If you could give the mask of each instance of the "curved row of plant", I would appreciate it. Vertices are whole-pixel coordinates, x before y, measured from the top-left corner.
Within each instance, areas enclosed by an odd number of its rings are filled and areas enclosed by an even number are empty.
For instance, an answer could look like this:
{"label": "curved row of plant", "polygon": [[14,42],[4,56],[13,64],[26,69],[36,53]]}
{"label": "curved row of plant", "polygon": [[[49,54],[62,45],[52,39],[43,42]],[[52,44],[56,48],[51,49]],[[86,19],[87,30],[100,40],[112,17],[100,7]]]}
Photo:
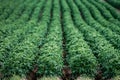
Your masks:
{"label": "curved row of plant", "polygon": [[[26,7],[25,11],[22,14],[20,10],[15,10],[15,13],[13,13],[13,15],[11,14],[13,16],[12,18],[14,19],[14,21],[11,18],[10,19],[8,17],[10,24],[7,24],[6,22],[5,23],[2,23],[2,25],[1,25],[2,27],[0,28],[0,35],[1,37],[0,37],[0,41],[3,41],[4,38],[6,37],[12,35],[13,32],[21,28],[21,27],[25,26],[26,24],[29,20],[28,19],[29,19],[29,17],[31,17],[31,12],[32,12],[32,10],[30,10],[34,8],[34,5],[37,3],[37,1],[33,2],[33,3],[29,4],[29,6],[28,7]],[[19,16],[19,12],[22,15],[17,19],[14,16],[16,16],[16,15]],[[24,5],[22,5],[23,7],[19,6],[20,8],[19,9],[21,9],[24,8]],[[28,2],[26,2],[26,5]],[[17,11],[17,12],[16,12]],[[11,17],[11,16],[10,17]]]}
{"label": "curved row of plant", "polygon": [[[11,24],[7,24],[4,19],[4,22],[3,23],[2,21],[0,24],[1,29],[0,27],[0,35],[2,36],[6,34],[6,35],[10,32],[14,30],[14,28],[18,28],[19,27],[15,27],[17,22],[20,22],[18,20],[16,23],[12,24],[11,22]],[[18,14],[19,16],[18,12],[14,14],[14,15]],[[18,11],[22,10],[20,6],[20,10]],[[24,8],[23,4],[22,5]],[[15,11],[18,9],[14,10]],[[18,7],[19,9],[19,6]],[[23,15],[24,15],[24,14],[23,13]],[[13,15],[13,17],[14,17],[14,16]],[[12,23],[12,20],[11,21]],[[4,26],[4,27],[3,28],[3,26]],[[12,28],[11,29],[11,27],[12,27]]]}
{"label": "curved row of plant", "polygon": [[86,6],[91,13],[95,20],[96,20],[102,25],[109,28],[113,31],[118,34],[120,34],[120,27],[104,19],[103,17],[97,8],[89,3],[88,1],[82,0],[81,2],[86,5]]}
{"label": "curved row of plant", "polygon": [[100,0],[94,0],[96,1],[100,4],[106,7],[111,13],[114,17],[115,18],[119,20],[120,22],[120,15],[119,11],[118,11],[113,7],[109,4]]}
{"label": "curved row of plant", "polygon": [[[24,28],[22,27],[26,25],[24,24],[15,24],[17,23],[9,24],[5,24],[5,22],[2,26],[1,24],[2,28],[0,30],[1,31],[0,36],[1,34],[1,42],[4,41],[4,38],[7,37],[11,36],[14,32],[17,32],[15,31],[21,29],[19,28]],[[27,22],[26,20],[27,20],[30,14],[30,12],[25,11],[25,13],[21,14],[24,16],[19,19],[19,20],[23,19],[21,20]],[[33,6],[28,6],[31,8],[33,8]],[[25,9],[28,10],[28,9],[29,8]],[[26,16],[26,18],[23,17]],[[19,22],[18,20],[17,22]],[[34,4],[35,4],[35,3],[34,2]],[[31,9],[31,11],[32,11],[32,10]]]}
{"label": "curved row of plant", "polygon": [[[6,24],[11,24],[14,23],[15,24],[16,23],[16,24],[22,24],[25,23],[27,21],[30,20],[31,17],[33,12],[34,12],[34,9],[39,5],[40,5],[42,1],[39,1],[39,0],[34,1],[34,2],[30,0],[26,0],[25,2],[22,2],[23,4],[19,5],[13,12],[9,17],[9,18],[5,20],[5,22]],[[29,12],[30,13],[29,15],[27,14]],[[35,5],[35,4],[37,4]],[[33,2],[33,3],[32,3]],[[40,6],[41,7],[41,6]]]}
{"label": "curved row of plant", "polygon": [[108,3],[117,8],[120,9],[120,1],[118,0],[106,0]]}
{"label": "curved row of plant", "polygon": [[[44,44],[42,45],[39,51],[38,56],[37,62],[38,68],[38,72],[36,72],[40,75],[45,76],[58,76],[62,75],[63,62],[62,53],[63,55],[62,51],[63,53],[62,44],[62,32],[60,20],[60,7],[59,0],[47,0],[53,2],[52,5],[50,4],[52,7],[51,22],[50,23],[48,32],[46,37],[45,40]],[[46,6],[49,8],[51,8],[50,6]]]}
{"label": "curved row of plant", "polygon": [[87,24],[94,28],[102,35],[109,41],[110,41],[110,42],[115,48],[120,49],[120,35],[118,35],[114,32],[113,32],[108,28],[104,27],[94,19],[89,11],[84,4],[83,4],[78,0],[73,1],[75,2],[78,7],[78,8],[81,13],[83,18],[86,22]]}
{"label": "curved row of plant", "polygon": [[[45,11],[46,12],[43,12],[45,16],[44,15],[41,19],[41,23],[37,24],[37,23],[38,22],[34,23],[30,21],[27,25],[21,25],[21,28],[16,30],[9,36],[5,38],[1,44],[0,49],[0,53],[2,54],[1,57],[2,57],[0,61],[2,61],[2,67],[3,67],[1,71],[5,76],[7,75],[18,74],[20,75],[25,74],[31,69],[34,67],[32,66],[34,62],[36,51],[37,53],[36,49],[38,49],[39,42],[40,44],[41,42],[42,41],[47,29],[46,23],[47,25],[47,23],[45,19],[48,19],[49,21],[49,12],[47,11],[46,10],[50,8],[46,7]],[[42,3],[45,1],[43,0],[40,2]],[[36,14],[38,15],[41,13]],[[26,13],[29,14],[29,13],[30,12]],[[42,6],[44,5],[43,3]],[[45,25],[42,25],[43,24]]]}
{"label": "curved row of plant", "polygon": [[[39,45],[40,47],[43,43],[45,38],[44,38],[47,32],[48,24],[50,21],[51,1],[47,1],[46,4],[46,5],[43,12],[44,16],[43,14],[40,21],[38,24],[34,24],[32,23],[29,25],[27,26],[31,26],[34,28],[30,29],[30,33],[29,34],[24,37],[26,37],[21,43],[16,46],[16,50],[12,51],[16,53],[15,57],[19,57],[18,56],[17,54],[21,54],[20,55],[18,60],[22,62],[21,64],[20,64],[16,66],[20,66],[22,64],[23,67],[18,68],[23,71],[22,72],[22,73],[18,75],[29,73],[27,72],[32,71],[30,70],[34,69],[35,66],[33,65],[36,65],[36,57],[39,55],[37,54],[39,50]],[[41,0],[43,4],[45,1],[45,0]],[[41,14],[39,12],[41,11],[39,11],[37,15]],[[23,56],[24,55],[27,57],[22,58]],[[44,6],[44,4],[41,5]],[[21,61],[25,60],[24,61],[24,62]]]}
{"label": "curved row of plant", "polygon": [[42,4],[44,4],[48,1],[47,0],[43,0],[45,1],[41,0],[37,5],[36,3],[36,7],[33,12],[31,17],[30,18],[30,22],[34,22],[32,23],[37,22],[39,22],[42,16],[42,11],[43,11],[45,6]]}
{"label": "curved row of plant", "polygon": [[104,15],[104,18],[112,23],[113,23],[119,26],[120,28],[120,21],[119,21],[113,17],[109,10],[106,9],[106,7],[93,0],[88,0],[91,4],[92,5],[96,6],[101,13],[103,17]]}
{"label": "curved row of plant", "polygon": [[99,66],[98,64],[100,70],[102,71],[102,75],[104,79],[110,78],[115,76],[119,74],[120,67],[119,69],[120,63],[119,65],[120,59],[120,55],[118,51],[112,47],[112,45],[102,36],[94,29],[89,26],[85,23],[80,15],[80,13],[77,7],[72,0],[67,0],[69,5],[70,6],[73,18],[73,20],[76,25],[82,33],[84,33],[85,40],[87,41],[91,48],[94,54],[97,58],[98,62]]}
{"label": "curved row of plant", "polygon": [[[5,20],[3,19],[3,21],[2,22],[0,22],[0,24],[1,26],[4,26],[9,24],[13,24],[14,23],[14,24],[18,24],[19,23],[20,24],[20,22],[23,22],[24,23],[24,20],[23,19],[29,17],[27,13],[30,12],[30,14],[29,15],[31,15],[32,12],[35,12],[30,10],[31,6],[33,10],[36,7],[36,5],[35,6],[33,6],[35,3],[38,3],[39,0],[37,0],[32,3],[31,3],[32,1],[30,0],[23,1],[21,0],[21,3],[19,1],[18,4],[21,4],[21,5],[17,5],[17,7],[14,9],[14,11],[9,15],[9,17],[6,19]],[[28,5],[29,4],[29,5]],[[34,8],[33,7],[34,7]],[[3,13],[4,14],[4,13]],[[21,19],[22,19],[22,20]],[[22,20],[23,20],[23,21]]]}
{"label": "curved row of plant", "polygon": [[93,76],[96,71],[96,67],[97,63],[95,56],[93,55],[91,50],[90,48],[85,41],[82,33],[80,33],[76,27],[74,25],[71,17],[70,10],[65,0],[61,0],[62,17],[63,29],[65,34],[66,40],[66,48],[68,52],[67,57],[67,61],[69,64],[70,68],[72,71],[73,75],[77,77],[84,74],[91,76]]}
{"label": "curved row of plant", "polygon": [[[11,1],[5,2],[6,4],[7,5],[3,7],[5,8],[3,12],[1,12],[0,19],[0,21],[2,21],[8,18],[9,16],[10,15],[11,15],[15,8],[15,6],[20,5],[19,3],[21,3],[21,1],[15,2],[13,2],[13,0],[10,2]],[[1,6],[3,6],[2,4]],[[14,5],[14,6],[13,7],[13,5]]]}

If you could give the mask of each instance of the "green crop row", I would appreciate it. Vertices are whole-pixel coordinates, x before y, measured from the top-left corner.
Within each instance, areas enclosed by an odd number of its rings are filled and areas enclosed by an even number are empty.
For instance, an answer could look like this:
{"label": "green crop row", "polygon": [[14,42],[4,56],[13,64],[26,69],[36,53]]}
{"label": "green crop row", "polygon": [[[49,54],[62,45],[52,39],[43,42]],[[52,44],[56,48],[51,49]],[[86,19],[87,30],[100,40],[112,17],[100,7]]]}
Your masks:
{"label": "green crop row", "polygon": [[[39,44],[43,39],[44,35],[45,34],[47,29],[46,30],[45,26],[40,26],[41,22],[40,24],[34,23],[30,21],[30,23],[29,21],[26,25],[22,24],[18,26],[22,27],[14,31],[13,32],[12,34],[8,36],[3,39],[3,42],[0,43],[1,44],[0,49],[0,53],[1,53],[3,58],[1,58],[1,59],[3,63],[3,67],[2,72],[6,77],[6,75],[19,74],[19,75],[26,74],[29,70],[30,69],[34,67],[32,66],[34,62],[36,50]],[[44,14],[48,15],[47,11],[45,12],[44,13]],[[42,3],[45,1],[43,0],[40,2]],[[27,13],[25,14],[27,14],[31,13],[29,12]],[[43,19],[46,18],[45,16]],[[39,15],[38,13],[37,15]],[[44,20],[43,22],[45,22]],[[17,27],[16,25],[15,27]],[[42,29],[44,30],[41,30]],[[10,65],[12,66],[9,66]]]}
{"label": "green crop row", "polygon": [[111,13],[114,17],[115,18],[119,20],[120,22],[120,15],[119,11],[118,11],[113,7],[109,4],[100,0],[96,0],[99,4],[104,5]]}
{"label": "green crop row", "polygon": [[106,0],[108,3],[117,8],[120,9],[120,1],[118,0]]}
{"label": "green crop row", "polygon": [[[74,22],[79,29],[80,31],[84,33],[85,40],[87,41],[91,48],[94,54],[97,58],[99,64],[99,68],[102,72],[103,79],[104,78],[110,78],[119,74],[119,65],[120,65],[119,63],[120,59],[118,50],[114,49],[114,47],[112,47],[112,45],[102,36],[94,29],[89,26],[85,23],[80,15],[79,11],[77,7],[72,0],[66,0],[68,1],[70,6],[72,10],[71,10],[73,14],[73,18]],[[82,1],[78,3],[80,3],[84,0],[80,0]],[[70,4],[71,2],[71,6]]]}
{"label": "green crop row", "polygon": [[67,62],[68,62],[70,67],[72,71],[74,76],[77,76],[85,74],[91,76],[93,76],[96,71],[96,67],[97,63],[95,56],[93,55],[91,50],[89,46],[88,46],[86,41],[84,39],[83,34],[78,31],[78,30],[74,25],[71,17],[70,10],[70,9],[65,0],[61,0],[62,11],[63,21],[62,20],[63,24],[63,27],[66,39],[66,48],[68,52],[67,57]]}
{"label": "green crop row", "polygon": [[106,20],[105,19],[101,14],[97,8],[89,3],[88,1],[82,1],[86,6],[89,10],[94,18],[102,25],[109,28],[113,31],[117,33],[118,34],[120,34],[120,27]]}
{"label": "green crop row", "polygon": [[[19,1],[14,3],[13,0],[10,2],[11,1],[6,2],[8,3],[4,2],[5,3],[7,4],[4,6],[4,10],[1,10],[0,14],[1,13],[0,17],[0,21],[2,21],[6,19],[11,15],[15,8],[15,6],[20,5],[19,3],[22,3]],[[0,6],[5,5],[3,4]],[[14,6],[13,7],[13,5],[14,5]]]}
{"label": "green crop row", "polygon": [[[28,5],[30,6],[26,7],[26,9],[22,14],[20,10],[20,9],[24,9],[24,4],[23,6],[22,4],[23,7],[19,6],[13,13],[14,14],[10,14],[13,16],[11,16],[7,19],[7,22],[3,23],[2,21],[0,32],[1,37],[0,38],[1,41],[6,37],[11,35],[14,31],[21,28],[21,27],[26,25],[26,23],[30,20],[28,20],[31,16],[30,15],[32,11],[31,9],[35,8],[32,6],[34,5],[38,2],[36,1],[33,3]],[[19,18],[18,16],[21,14],[21,15]],[[29,2],[25,2],[26,4]],[[13,18],[11,19],[10,17],[11,17]],[[17,16],[18,19],[16,19]],[[9,24],[8,22],[9,20]],[[5,27],[2,27],[3,26]]]}
{"label": "green crop row", "polygon": [[62,47],[62,32],[60,20],[60,7],[59,0],[49,0],[50,4],[49,2],[48,10],[49,9],[53,10],[50,12],[52,13],[51,20],[49,27],[48,34],[47,32],[46,38],[44,43],[41,47],[39,51],[37,62],[38,68],[38,74],[40,75],[49,76],[54,75],[52,76],[58,75],[56,76],[62,75],[63,62],[62,53],[63,52]]}
{"label": "green crop row", "polygon": [[[5,21],[4,22],[1,22],[0,26],[1,28],[0,29],[1,40],[3,37],[6,37],[7,35],[11,34],[14,30],[21,28],[21,27],[19,27],[19,25],[23,25],[23,24],[19,24],[20,23],[20,19],[21,21],[26,21],[23,19],[23,20],[21,20],[21,18],[18,19],[17,21],[15,18],[14,21],[11,18],[10,19],[8,18],[7,20],[9,19],[9,22],[14,22],[14,23],[7,24],[7,22]],[[14,18],[14,16],[16,16],[16,14],[19,15],[20,10],[17,10],[17,12],[15,13],[13,12],[13,16],[12,16]],[[24,8],[24,5],[22,5],[23,7],[18,6],[19,9],[21,9]],[[28,13],[20,13],[20,14],[24,15],[26,14],[29,15],[30,13],[29,14]],[[15,23],[14,21],[16,21]],[[16,11],[16,10],[13,10]],[[26,3],[27,4],[27,2]],[[30,7],[30,6],[29,6]],[[20,7],[20,8],[19,7]],[[11,17],[11,16],[10,16]],[[3,27],[4,26],[4,27]]]}
{"label": "green crop row", "polygon": [[86,6],[81,3],[77,0],[75,2],[79,9],[83,17],[87,24],[96,29],[101,35],[105,36],[105,37],[109,42],[110,40],[110,44],[111,42],[115,48],[120,49],[120,44],[119,46],[120,42],[120,36],[114,32],[113,32],[108,28],[104,27],[93,18],[92,15],[86,7]]}
{"label": "green crop row", "polygon": [[101,0],[18,0],[20,1],[12,0],[11,1],[5,0],[0,0],[0,78],[2,73],[3,77],[10,77],[14,75],[25,76],[32,72],[36,74],[36,77],[41,76],[56,76],[64,78],[66,73],[64,70],[64,66],[70,68],[70,73],[68,69],[69,75],[72,70],[72,76],[76,78],[77,77],[85,75],[87,76],[94,77],[101,75],[104,80],[110,79],[120,74],[120,14],[116,9],[106,2],[102,2]]}
{"label": "green crop row", "polygon": [[104,17],[105,19],[119,26],[120,28],[120,21],[119,21],[113,17],[109,10],[105,9],[107,8],[101,4],[100,4],[97,2],[93,0],[88,0],[91,4],[92,5],[96,6],[101,13]]}

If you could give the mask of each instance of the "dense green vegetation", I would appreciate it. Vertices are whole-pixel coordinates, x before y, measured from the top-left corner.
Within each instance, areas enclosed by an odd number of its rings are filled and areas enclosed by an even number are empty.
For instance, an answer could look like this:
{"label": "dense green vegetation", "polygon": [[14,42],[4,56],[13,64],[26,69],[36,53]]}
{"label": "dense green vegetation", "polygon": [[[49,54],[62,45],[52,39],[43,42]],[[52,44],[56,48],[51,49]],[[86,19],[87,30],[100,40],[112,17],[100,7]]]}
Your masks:
{"label": "dense green vegetation", "polygon": [[83,75],[95,78],[100,75],[102,80],[107,80],[120,75],[120,11],[113,7],[115,4],[118,9],[119,5],[119,0],[108,0],[104,1],[100,0],[18,0],[20,1],[12,0],[0,0],[0,78],[8,78],[17,75],[23,77],[28,76],[28,74],[32,72],[37,77],[48,76],[46,77],[56,76],[60,77],[65,75],[63,68],[67,66],[70,70],[72,74],[72,77],[76,78]]}
{"label": "dense green vegetation", "polygon": [[78,76],[82,74],[84,74],[91,75],[95,73],[96,65],[97,65],[95,56],[93,55],[91,50],[90,47],[89,47],[84,39],[83,34],[80,32],[79,31],[74,25],[71,17],[70,10],[67,4],[64,0],[61,1],[61,2],[63,14],[63,23],[64,27],[63,25],[64,29],[63,27],[65,33],[66,41],[66,45],[68,53],[67,58],[68,64],[69,62],[70,67],[73,72],[74,75]]}
{"label": "dense green vegetation", "polygon": [[[46,15],[47,14],[48,14],[50,18],[50,10],[51,10],[51,21],[49,25],[48,24],[49,29],[48,27],[48,32],[46,36],[46,40],[45,38],[44,43],[41,47],[39,51],[38,57],[39,55],[37,62],[39,70],[38,73],[42,75],[46,75],[47,76],[51,75],[55,76],[53,75],[58,75],[58,76],[62,74],[61,70],[62,71],[63,64],[62,53],[63,52],[62,47],[62,32],[60,18],[60,9],[59,0],[54,0],[53,4],[52,2],[53,5],[52,5],[51,4],[52,1],[53,0],[49,0],[47,5],[47,2],[46,4],[47,6],[45,11],[47,11]],[[53,6],[53,9],[52,7],[50,6]],[[53,10],[49,9],[52,8],[52,9]]]}
{"label": "dense green vegetation", "polygon": [[119,9],[120,9],[120,1],[118,0],[105,0],[113,6]]}

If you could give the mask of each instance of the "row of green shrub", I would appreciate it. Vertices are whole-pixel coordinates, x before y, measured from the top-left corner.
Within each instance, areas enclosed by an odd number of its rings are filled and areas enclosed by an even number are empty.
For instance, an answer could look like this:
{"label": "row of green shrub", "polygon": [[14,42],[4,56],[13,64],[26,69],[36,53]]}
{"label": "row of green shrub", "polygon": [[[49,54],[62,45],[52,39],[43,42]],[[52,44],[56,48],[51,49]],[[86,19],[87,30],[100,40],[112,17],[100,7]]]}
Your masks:
{"label": "row of green shrub", "polygon": [[[72,0],[67,0],[68,3],[71,9],[73,20],[75,24],[78,28],[83,34],[86,41],[87,41],[91,48],[93,52],[97,59],[99,68],[102,72],[102,77],[105,79],[110,78],[114,76],[119,75],[119,68],[120,64],[119,63],[120,59],[119,55],[120,55],[118,50],[114,49],[114,47],[101,35],[93,28],[92,28],[86,24],[80,15],[79,9],[77,7]],[[77,3],[82,3],[84,1],[84,4],[88,2],[84,0],[81,0],[82,1],[77,1]]]}
{"label": "row of green shrub", "polygon": [[118,0],[105,0],[114,7],[120,9],[120,1]]}
{"label": "row of green shrub", "polygon": [[[44,43],[39,50],[37,62],[38,68],[38,72],[36,72],[40,75],[49,76],[53,76],[51,75],[56,76],[54,75],[58,76],[62,75],[63,61],[62,54],[63,56],[62,40],[62,31],[61,27],[60,14],[60,7],[59,0],[48,0],[46,4],[46,10],[43,11],[47,11],[48,14],[49,12],[48,16],[49,14],[49,17],[51,17],[51,20],[49,24],[48,31],[46,37],[44,41]],[[48,19],[49,18],[45,18],[47,22]],[[45,15],[44,13],[43,15]],[[51,13],[51,15],[50,14]]]}
{"label": "row of green shrub", "polygon": [[102,35],[109,41],[110,41],[110,42],[116,49],[120,49],[120,44],[119,46],[120,42],[120,35],[117,34],[108,28],[103,26],[93,18],[91,13],[89,11],[84,4],[81,3],[77,0],[75,2],[78,7],[80,12],[81,12],[83,18],[86,22],[89,26],[90,25],[93,29],[94,28]]}
{"label": "row of green shrub", "polygon": [[[29,21],[28,20],[32,11],[33,10],[31,10],[30,9],[32,5],[32,4],[26,7],[23,7],[28,4],[28,1],[27,1],[25,2],[24,3],[24,4],[19,5],[18,8],[15,9],[13,13],[9,16],[9,18],[4,20],[0,22],[0,28],[1,26],[0,31],[0,37],[1,35],[0,40],[1,40],[8,36],[9,34],[10,36],[13,32],[14,31],[21,28],[21,26],[23,26],[27,24],[25,23]],[[24,9],[26,8],[26,9],[25,11],[21,11],[24,10]],[[27,10],[30,10],[29,13]]]}
{"label": "row of green shrub", "polygon": [[[96,68],[97,62],[95,57],[92,52],[92,51],[87,43],[84,39],[83,34],[79,32],[79,31],[75,26],[71,17],[71,16],[70,12],[71,13],[70,9],[65,0],[61,0],[62,17],[63,29],[65,34],[66,42],[67,56],[66,60],[67,58],[67,62],[69,63],[70,70],[71,69],[74,76],[77,77],[80,75],[86,74],[86,75],[90,76],[94,76],[95,71],[96,73]],[[72,4],[71,0],[69,4],[71,5]],[[75,7],[71,6],[72,10],[73,10],[73,8]],[[78,20],[78,21],[82,22],[79,20]],[[77,17],[79,17],[78,15]]]}
{"label": "row of green shrub", "polygon": [[[17,28],[12,30],[14,32],[11,32],[5,35],[5,36],[0,43],[1,44],[0,49],[0,53],[2,54],[1,57],[3,58],[0,58],[2,63],[2,67],[1,71],[4,76],[12,75],[13,74],[17,74],[21,75],[25,74],[34,67],[33,66],[35,58],[36,51],[38,48],[39,42],[41,42],[42,41],[45,33],[47,29],[46,30],[45,26],[40,26],[40,24],[38,24],[30,20],[29,22],[28,19],[32,11],[32,7],[33,9],[37,2],[37,1],[34,2],[30,4],[29,5],[27,9],[26,7],[26,12],[25,10],[20,18],[20,19],[24,21],[24,24],[20,23],[14,26],[15,27]],[[7,28],[9,27],[6,27],[6,28],[2,30],[7,30],[12,29],[11,27]],[[44,0],[43,0],[39,3],[42,3],[43,5]],[[50,14],[48,13],[47,12],[47,11],[43,13]],[[45,22],[47,23],[45,20],[43,23]],[[7,24],[9,25],[8,26],[10,26],[12,25]],[[43,19],[46,18],[45,16]],[[40,6],[42,5],[40,4],[39,4]],[[39,14],[40,13],[36,14],[39,15]],[[34,13],[33,16],[34,18]],[[28,11],[29,10],[31,11]],[[28,24],[25,24],[26,23]],[[42,29],[44,30],[41,30]]]}
{"label": "row of green shrub", "polygon": [[0,15],[1,13],[0,17],[0,21],[7,19],[13,12],[16,7],[14,7],[21,4],[18,4],[23,2],[23,0],[16,2],[12,2],[15,0],[11,0],[11,2],[9,1],[3,1],[3,2],[0,7],[1,11],[0,9]]}
{"label": "row of green shrub", "polygon": [[97,8],[105,19],[112,23],[113,23],[119,26],[120,28],[120,21],[114,18],[110,12],[106,7],[101,4],[100,4],[97,2],[93,0],[87,0],[92,4],[90,5],[94,5],[96,8],[97,6]]}
{"label": "row of green shrub", "polygon": [[83,1],[83,2],[90,11],[93,17],[100,23],[102,24],[100,25],[102,25],[109,28],[113,31],[118,34],[120,34],[120,27],[108,21],[104,18],[96,7],[92,5],[87,1]]}
{"label": "row of green shrub", "polygon": [[119,20],[120,22],[120,14],[118,10],[117,10],[109,4],[106,2],[101,1],[103,0],[94,0],[99,3],[97,4],[100,4],[106,7],[114,17],[114,18]]}
{"label": "row of green shrub", "polygon": [[[0,8],[3,13],[0,12],[0,49],[0,72],[6,77],[15,74],[20,76],[25,75],[31,71],[37,66],[38,69],[37,72],[38,75],[49,76],[58,76],[62,75],[62,69],[64,65],[64,60],[67,60],[68,65],[72,71],[74,78],[84,74],[91,77],[96,76],[98,69],[102,71],[102,75],[103,79],[111,78],[120,74],[120,63],[119,65],[120,59],[120,50],[119,52],[120,46],[120,27],[115,24],[119,24],[120,19],[119,17],[120,15],[116,13],[115,9],[105,2],[103,7],[101,1],[96,2],[89,0],[88,1],[82,0],[74,0],[76,1],[70,0],[34,0],[36,1],[30,0],[22,1],[15,2],[15,6],[11,6],[13,5],[12,1],[10,4],[2,5]],[[65,59],[63,59],[63,46],[65,45],[66,49],[67,55]],[[63,37],[64,35],[66,44],[63,44]],[[114,21],[114,24],[110,22]],[[96,4],[100,2],[101,4]],[[109,11],[106,10],[109,9]],[[17,6],[19,7],[14,7]]]}

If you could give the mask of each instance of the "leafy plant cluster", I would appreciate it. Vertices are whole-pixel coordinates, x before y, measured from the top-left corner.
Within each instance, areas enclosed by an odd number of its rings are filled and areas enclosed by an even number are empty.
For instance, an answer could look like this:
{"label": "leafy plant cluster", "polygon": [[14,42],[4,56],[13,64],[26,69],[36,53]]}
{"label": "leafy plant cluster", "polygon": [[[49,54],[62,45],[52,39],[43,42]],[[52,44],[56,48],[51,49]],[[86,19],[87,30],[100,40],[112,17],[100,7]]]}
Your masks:
{"label": "leafy plant cluster", "polygon": [[118,0],[106,0],[108,3],[117,8],[120,9],[120,1]]}
{"label": "leafy plant cluster", "polygon": [[[73,20],[76,25],[81,32],[83,33],[85,34],[83,34],[86,41],[87,41],[91,48],[94,54],[97,58],[98,63],[102,72],[102,76],[105,78],[109,78],[115,76],[115,75],[119,75],[119,64],[120,66],[119,61],[120,61],[119,50],[115,49],[114,48],[108,41],[93,28],[92,28],[85,23],[82,18],[79,14],[79,10],[75,4],[72,4],[73,2],[74,1],[70,0],[68,1],[70,6],[72,10],[71,10],[73,14],[72,13],[73,17]],[[81,0],[82,3],[83,0]],[[70,4],[71,3],[71,6]]]}
{"label": "leafy plant cluster", "polygon": [[[16,5],[17,7],[18,3],[19,3],[24,0],[19,1],[14,3],[14,0],[11,0],[11,3],[9,0],[8,2],[5,0],[5,2],[4,0],[2,4],[1,2],[0,13],[0,21],[4,20],[8,18],[11,13],[12,15],[13,10],[14,11]],[[3,4],[4,3],[6,4]]]}
{"label": "leafy plant cluster", "polygon": [[92,4],[90,5],[94,5],[96,8],[97,6],[97,8],[105,19],[119,26],[120,26],[120,24],[119,20],[115,19],[114,18],[110,12],[111,11],[107,10],[107,8],[101,4],[100,4],[97,2],[93,0],[87,0]]}
{"label": "leafy plant cluster", "polygon": [[[13,11],[13,12],[7,19],[3,20],[1,20],[5,22],[1,22],[0,25],[5,27],[1,27],[0,32],[1,39],[2,39],[12,34],[13,32],[14,31],[21,28],[21,26],[24,26],[27,21],[28,23],[29,14],[30,16],[30,10],[28,13],[27,11],[29,7],[30,7],[32,6],[28,6],[24,7],[26,3],[27,6],[28,2],[27,0],[24,4],[21,5],[23,6],[19,5],[18,8]],[[23,10],[26,8],[26,9],[24,12]],[[29,3],[30,5],[30,2]],[[12,18],[14,19],[11,19]]]}
{"label": "leafy plant cluster", "polygon": [[109,41],[110,41],[110,42],[115,48],[120,49],[120,44],[119,46],[120,40],[120,35],[117,34],[108,28],[103,26],[103,25],[96,21],[92,16],[92,15],[83,3],[81,3],[77,0],[75,2],[78,7],[79,11],[81,12],[82,16],[88,25],[92,26],[91,27],[96,29],[96,31],[97,31],[102,35]]}
{"label": "leafy plant cluster", "polygon": [[[44,41],[44,43],[39,50],[37,62],[38,68],[39,69],[38,72],[39,75],[49,76],[53,75],[53,76],[55,75],[60,76],[58,75],[62,75],[63,62],[62,53],[63,52],[62,45],[62,32],[60,18],[60,11],[59,0],[50,0],[46,3],[46,7],[47,6],[45,10],[43,10],[47,13],[43,13],[45,14],[43,15],[48,14],[50,18],[50,15],[51,17],[51,21],[49,25],[48,26],[48,32]],[[47,19],[48,20],[46,15],[45,21],[45,23]],[[51,15],[50,14],[51,12]]]}
{"label": "leafy plant cluster", "polygon": [[[20,74],[18,75],[26,74],[29,70],[33,68],[34,58],[35,60],[35,53],[37,52],[35,52],[39,43],[40,39],[41,38],[45,35],[42,34],[46,32],[46,31],[42,30],[44,31],[38,31],[43,27],[41,27],[36,23],[30,20],[28,20],[30,15],[32,11],[32,9],[31,11],[30,8],[34,8],[33,6],[38,2],[36,1],[33,3],[29,4],[28,8],[25,9],[28,11],[24,11],[25,12],[21,15],[20,19],[23,18],[21,19],[27,23],[28,24],[18,24],[15,26],[13,27],[21,27],[15,30],[12,31],[14,32],[10,32],[8,36],[7,34],[2,40],[0,43],[1,44],[0,49],[0,53],[2,54],[2,58],[1,59],[3,68],[2,68],[1,72],[5,73],[7,73],[3,75],[5,75]],[[45,2],[43,1],[45,0],[41,1],[41,3]],[[9,23],[8,25],[10,26]],[[28,10],[30,10],[29,12]],[[39,15],[38,13],[37,15]],[[25,16],[26,14],[26,18]],[[34,18],[34,15],[33,16]]]}
{"label": "leafy plant cluster", "polygon": [[90,4],[88,1],[83,1],[83,2],[90,11],[93,17],[100,23],[104,26],[110,28],[110,29],[118,34],[120,34],[120,27],[119,26],[112,23],[106,20],[95,6]]}
{"label": "leafy plant cluster", "polygon": [[[97,63],[95,56],[93,55],[91,50],[89,46],[88,46],[86,41],[85,41],[82,33],[80,32],[79,31],[75,26],[72,20],[70,12],[70,9],[65,0],[61,0],[62,11],[63,15],[62,13],[63,17],[63,27],[66,39],[66,48],[68,52],[67,57],[67,62],[68,62],[71,69],[74,75],[77,76],[85,74],[88,75],[93,76],[96,71],[96,67]],[[71,4],[71,3],[72,2],[68,3]],[[75,8],[72,6],[71,6],[71,7]]]}
{"label": "leafy plant cluster", "polygon": [[[103,79],[111,78],[115,76],[120,75],[120,13],[116,9],[106,2],[102,2],[101,0],[33,0],[18,0],[20,1],[13,0],[7,1],[9,0],[0,0],[0,57],[0,74],[2,73],[6,77],[11,76],[15,74],[20,76],[25,75],[32,71],[37,67],[37,74],[44,76],[61,76],[62,74],[63,67],[66,65],[70,68],[72,72],[74,77],[77,77],[82,75],[86,75],[92,77],[97,75],[100,69]],[[65,65],[65,60],[68,64]],[[66,55],[64,58],[64,53]]]}
{"label": "leafy plant cluster", "polygon": [[118,10],[117,10],[109,4],[106,2],[101,1],[103,0],[97,0],[95,1],[99,3],[99,4],[103,5],[108,9],[115,19],[118,19],[120,22],[120,15]]}

